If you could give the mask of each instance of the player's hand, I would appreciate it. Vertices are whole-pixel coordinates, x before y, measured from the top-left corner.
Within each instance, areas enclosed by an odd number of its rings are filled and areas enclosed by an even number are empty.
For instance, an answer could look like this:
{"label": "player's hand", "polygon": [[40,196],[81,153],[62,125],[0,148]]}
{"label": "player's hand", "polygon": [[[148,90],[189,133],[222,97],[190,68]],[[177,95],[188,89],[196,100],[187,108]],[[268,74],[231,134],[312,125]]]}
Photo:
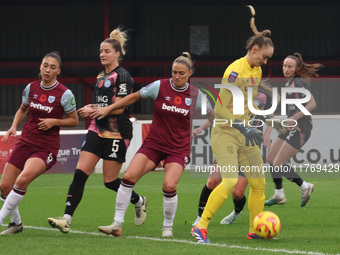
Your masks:
{"label": "player's hand", "polygon": [[38,124],[39,130],[45,131],[51,128],[55,125],[55,120],[50,118],[39,118],[40,122]]}
{"label": "player's hand", "polygon": [[195,129],[194,129],[192,133],[192,138],[197,137],[198,137],[198,135],[202,132],[202,128],[200,127]]}
{"label": "player's hand", "polygon": [[78,110],[78,113],[80,116],[86,118],[84,117],[89,117],[93,110],[93,106],[89,104],[90,105],[87,105],[83,107]]}
{"label": "player's hand", "polygon": [[8,140],[8,138],[10,135],[14,135],[12,136],[17,137],[16,132],[16,128],[12,127],[11,127],[2,138],[2,142],[6,143]]}
{"label": "player's hand", "polygon": [[252,146],[259,145],[260,145],[263,139],[262,138],[262,131],[260,135],[260,131],[250,127],[244,125],[241,121],[236,119],[233,124],[232,126],[240,131],[245,137],[245,145],[248,146],[249,146],[249,142],[250,142]]}
{"label": "player's hand", "polygon": [[263,143],[262,141],[263,146],[267,148],[269,150],[271,148],[271,144],[270,133],[266,132],[265,133],[262,138],[263,138]]}
{"label": "player's hand", "polygon": [[98,118],[98,120],[103,118],[108,115],[109,115],[110,111],[108,108],[109,107],[93,107],[92,113],[90,115],[92,119],[97,118]]}

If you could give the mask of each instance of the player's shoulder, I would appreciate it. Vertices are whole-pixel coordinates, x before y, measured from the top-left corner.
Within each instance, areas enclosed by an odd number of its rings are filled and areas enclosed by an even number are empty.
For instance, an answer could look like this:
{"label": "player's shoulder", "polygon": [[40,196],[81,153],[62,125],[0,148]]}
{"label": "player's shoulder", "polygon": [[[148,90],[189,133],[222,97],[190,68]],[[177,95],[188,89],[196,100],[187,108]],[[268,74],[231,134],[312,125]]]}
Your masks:
{"label": "player's shoulder", "polygon": [[68,88],[63,84],[59,82],[56,84],[56,88],[62,91],[66,91],[70,89]]}
{"label": "player's shoulder", "polygon": [[305,88],[307,87],[308,89],[308,86],[305,80],[302,78],[298,76],[296,76],[292,79],[292,83],[293,82],[295,83],[295,87]]}
{"label": "player's shoulder", "polygon": [[123,76],[130,77],[130,73],[123,67],[121,66],[119,66],[114,70],[118,75]]}

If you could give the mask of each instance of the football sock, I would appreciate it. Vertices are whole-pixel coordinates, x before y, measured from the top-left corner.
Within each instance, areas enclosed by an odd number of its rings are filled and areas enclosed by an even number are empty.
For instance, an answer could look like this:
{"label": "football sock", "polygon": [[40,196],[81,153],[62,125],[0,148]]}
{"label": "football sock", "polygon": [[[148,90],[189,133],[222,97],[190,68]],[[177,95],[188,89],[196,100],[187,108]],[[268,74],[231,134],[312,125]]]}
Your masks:
{"label": "football sock", "polygon": [[280,171],[276,172],[275,170],[274,172],[274,168],[272,164],[270,164],[271,169],[272,167],[271,174],[272,178],[275,185],[276,190],[277,189],[281,189],[282,187],[282,172]]}
{"label": "football sock", "polygon": [[231,192],[224,186],[222,181],[222,183],[217,186],[212,192],[209,197],[205,208],[203,212],[202,217],[198,225],[199,228],[207,229],[208,226],[212,217],[219,209],[223,204],[228,197]]}
{"label": "football sock", "polygon": [[127,180],[123,178],[121,181],[121,183],[117,193],[115,208],[115,212],[114,221],[116,221],[122,223],[124,222],[125,213],[126,213],[131,197],[131,196],[135,183]]}
{"label": "football sock", "polygon": [[70,225],[71,225],[72,217],[72,216],[68,214],[64,214],[63,218],[66,219],[67,223]]}
{"label": "football sock", "polygon": [[202,214],[206,205],[208,198],[210,195],[212,191],[211,189],[210,189],[205,185],[202,190],[201,193],[199,201],[198,214],[198,216],[202,217],[201,216]]}
{"label": "football sock", "polygon": [[282,173],[284,177],[285,177],[292,182],[296,183],[299,186],[301,186],[303,182],[303,181],[299,175],[294,171],[294,169],[286,164],[281,167],[284,167],[285,169],[289,169],[289,172],[282,171],[284,172]]}
{"label": "football sock", "polygon": [[303,181],[301,185],[300,186],[301,190],[304,190],[308,188],[308,183],[304,181]]}
{"label": "football sock", "polygon": [[73,214],[81,200],[83,195],[85,184],[88,178],[88,175],[79,169],[76,169],[74,175],[73,181],[70,186],[69,189],[67,197],[65,210],[64,214],[67,214],[73,216]]}
{"label": "football sock", "polygon": [[26,190],[22,190],[18,188],[15,184],[13,188],[7,197],[0,211],[0,225],[2,225],[4,221],[11,212],[12,211],[16,208],[17,208],[20,203],[24,197],[26,193]]}
{"label": "football sock", "polygon": [[[13,221],[16,225],[20,225],[22,222],[21,223],[21,218],[18,208],[18,206],[16,206],[12,211],[11,210],[9,214],[11,221],[12,223]],[[0,197],[2,203],[4,204],[7,196],[1,195],[1,199]]]}
{"label": "football sock", "polygon": [[177,210],[178,201],[178,197],[176,191],[176,190],[169,192],[163,190],[163,212],[164,216],[163,227],[172,227],[173,225],[174,218]]}
{"label": "football sock", "polygon": [[244,195],[240,200],[236,201],[237,200],[233,199],[234,205],[234,209],[235,213],[240,213],[243,209],[246,202],[246,198]]}
{"label": "football sock", "polygon": [[[113,181],[105,183],[104,183],[107,188],[117,192],[121,182],[121,178],[118,178]],[[132,204],[135,204],[135,206],[140,206],[143,202],[143,198],[142,200],[141,198],[136,192],[132,191],[131,199],[130,200]],[[140,205],[136,205],[139,201]],[[141,203],[140,201],[141,200]]]}
{"label": "football sock", "polygon": [[275,194],[281,198],[284,198],[285,197],[284,190],[283,188],[279,189],[275,189]]}
{"label": "football sock", "polygon": [[252,188],[250,188],[249,195],[248,203],[249,213],[249,231],[254,233],[253,223],[255,218],[259,213],[263,211],[265,198],[264,190],[255,190]]}

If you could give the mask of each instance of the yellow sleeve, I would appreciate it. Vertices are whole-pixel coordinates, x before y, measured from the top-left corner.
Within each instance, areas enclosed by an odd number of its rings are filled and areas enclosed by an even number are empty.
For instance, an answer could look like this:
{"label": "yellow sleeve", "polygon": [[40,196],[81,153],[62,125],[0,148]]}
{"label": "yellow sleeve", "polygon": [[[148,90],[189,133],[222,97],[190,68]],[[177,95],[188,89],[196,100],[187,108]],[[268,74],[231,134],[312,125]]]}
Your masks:
{"label": "yellow sleeve", "polygon": [[231,120],[233,123],[235,119],[235,118],[233,114],[229,111],[228,106],[230,103],[232,99],[232,94],[229,90],[221,88],[219,95],[221,99],[222,103],[222,106],[219,101],[216,101],[215,110],[214,108],[215,114],[215,119],[223,119],[228,121],[229,124]]}

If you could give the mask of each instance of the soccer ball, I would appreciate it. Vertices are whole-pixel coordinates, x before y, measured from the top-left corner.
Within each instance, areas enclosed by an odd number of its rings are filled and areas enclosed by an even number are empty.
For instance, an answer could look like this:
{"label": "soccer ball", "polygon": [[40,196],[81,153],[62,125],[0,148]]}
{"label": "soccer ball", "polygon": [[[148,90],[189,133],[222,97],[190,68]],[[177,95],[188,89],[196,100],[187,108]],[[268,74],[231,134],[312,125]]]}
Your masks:
{"label": "soccer ball", "polygon": [[281,229],[281,223],[279,218],[275,213],[268,211],[263,211],[256,216],[254,220],[254,229],[257,236],[264,238],[272,238],[276,236],[277,236]]}

